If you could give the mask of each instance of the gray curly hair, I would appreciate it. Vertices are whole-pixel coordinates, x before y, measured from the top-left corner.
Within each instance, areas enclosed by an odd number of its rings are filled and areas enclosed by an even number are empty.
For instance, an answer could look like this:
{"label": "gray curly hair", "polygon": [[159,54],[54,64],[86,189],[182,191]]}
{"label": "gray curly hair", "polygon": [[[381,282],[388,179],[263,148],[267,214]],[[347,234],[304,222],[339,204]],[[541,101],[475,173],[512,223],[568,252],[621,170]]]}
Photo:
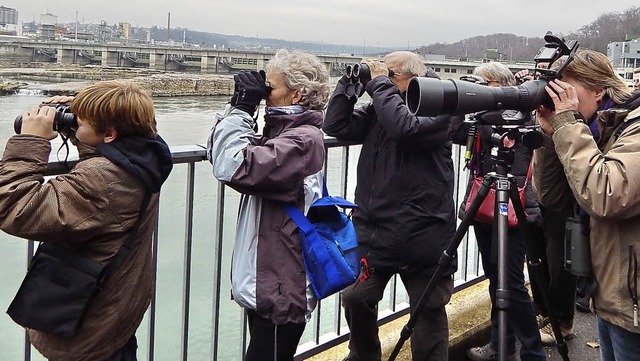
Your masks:
{"label": "gray curly hair", "polygon": [[478,66],[474,69],[473,74],[476,75],[481,76],[483,79],[496,81],[502,86],[511,86],[516,85],[516,80],[514,75],[512,72],[505,64],[497,62],[487,62],[489,63],[484,63]]}
{"label": "gray curly hair", "polygon": [[266,67],[267,73],[274,72],[278,72],[282,74],[286,86],[291,90],[299,90],[302,96],[299,104],[306,108],[314,110],[323,110],[327,104],[330,94],[329,79],[329,74],[325,65],[315,56],[311,54],[298,51],[290,51],[283,49],[277,52],[272,59],[267,62]]}

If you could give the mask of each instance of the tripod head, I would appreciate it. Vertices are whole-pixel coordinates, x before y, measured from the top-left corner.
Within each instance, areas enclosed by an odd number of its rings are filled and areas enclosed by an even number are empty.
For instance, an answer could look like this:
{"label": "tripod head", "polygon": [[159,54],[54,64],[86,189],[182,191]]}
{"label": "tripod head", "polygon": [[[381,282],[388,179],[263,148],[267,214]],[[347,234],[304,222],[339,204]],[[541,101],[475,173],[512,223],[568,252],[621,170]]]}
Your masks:
{"label": "tripod head", "polygon": [[525,124],[532,118],[530,112],[523,112],[515,110],[499,110],[497,111],[483,111],[470,114],[464,123],[472,123],[468,135],[467,148],[468,152],[474,146],[480,132],[479,125],[490,125],[492,131],[490,137],[484,137],[483,140],[490,143],[492,146],[490,157],[496,162],[496,165],[505,167],[508,172],[510,170],[515,158],[515,151],[516,145],[521,143],[531,151],[540,147],[543,141],[543,136],[537,129],[537,127]]}

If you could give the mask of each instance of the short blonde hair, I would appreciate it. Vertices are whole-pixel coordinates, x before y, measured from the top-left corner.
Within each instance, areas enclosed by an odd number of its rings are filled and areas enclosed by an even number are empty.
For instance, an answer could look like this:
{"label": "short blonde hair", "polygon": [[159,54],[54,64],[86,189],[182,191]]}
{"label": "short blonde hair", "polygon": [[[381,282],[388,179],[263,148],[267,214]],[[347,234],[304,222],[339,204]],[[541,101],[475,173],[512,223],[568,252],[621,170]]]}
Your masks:
{"label": "short blonde hair", "polygon": [[76,95],[71,104],[71,111],[78,117],[89,124],[98,132],[104,132],[111,128],[115,129],[119,136],[130,135],[139,135],[147,137],[155,137],[157,131],[153,101],[150,95],[133,82],[125,80],[109,80],[95,83],[84,88]]}

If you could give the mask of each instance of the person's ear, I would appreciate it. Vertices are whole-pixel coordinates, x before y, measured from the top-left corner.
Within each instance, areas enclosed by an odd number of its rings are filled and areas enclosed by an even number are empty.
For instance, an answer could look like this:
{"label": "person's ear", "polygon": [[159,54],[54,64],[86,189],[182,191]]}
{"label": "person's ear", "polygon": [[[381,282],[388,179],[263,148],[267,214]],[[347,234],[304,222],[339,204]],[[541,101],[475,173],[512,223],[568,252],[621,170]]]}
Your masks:
{"label": "person's ear", "polygon": [[598,88],[595,92],[596,100],[599,102],[603,99],[605,92],[603,88],[599,89]]}
{"label": "person's ear", "polygon": [[104,143],[108,143],[112,142],[117,139],[118,133],[116,129],[114,128],[110,128],[105,131],[104,139]]}
{"label": "person's ear", "polygon": [[301,92],[299,90],[295,90],[292,101],[292,104],[298,104],[300,101],[302,97]]}

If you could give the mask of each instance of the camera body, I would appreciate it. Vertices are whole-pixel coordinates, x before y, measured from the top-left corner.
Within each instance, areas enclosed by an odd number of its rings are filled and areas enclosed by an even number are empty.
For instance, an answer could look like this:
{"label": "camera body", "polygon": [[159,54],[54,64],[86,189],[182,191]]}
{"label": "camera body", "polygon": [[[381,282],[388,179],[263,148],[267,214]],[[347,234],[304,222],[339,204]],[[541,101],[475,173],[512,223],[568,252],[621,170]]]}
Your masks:
{"label": "camera body", "polygon": [[[56,108],[56,111],[53,123],[53,130],[58,132],[63,131],[68,131],[78,126],[77,121],[76,115],[71,112],[70,107],[70,103],[47,104],[44,103],[39,105],[39,107],[46,106],[52,106]],[[22,114],[16,117],[14,124],[14,130],[16,134],[21,134],[22,121],[23,119]]]}

